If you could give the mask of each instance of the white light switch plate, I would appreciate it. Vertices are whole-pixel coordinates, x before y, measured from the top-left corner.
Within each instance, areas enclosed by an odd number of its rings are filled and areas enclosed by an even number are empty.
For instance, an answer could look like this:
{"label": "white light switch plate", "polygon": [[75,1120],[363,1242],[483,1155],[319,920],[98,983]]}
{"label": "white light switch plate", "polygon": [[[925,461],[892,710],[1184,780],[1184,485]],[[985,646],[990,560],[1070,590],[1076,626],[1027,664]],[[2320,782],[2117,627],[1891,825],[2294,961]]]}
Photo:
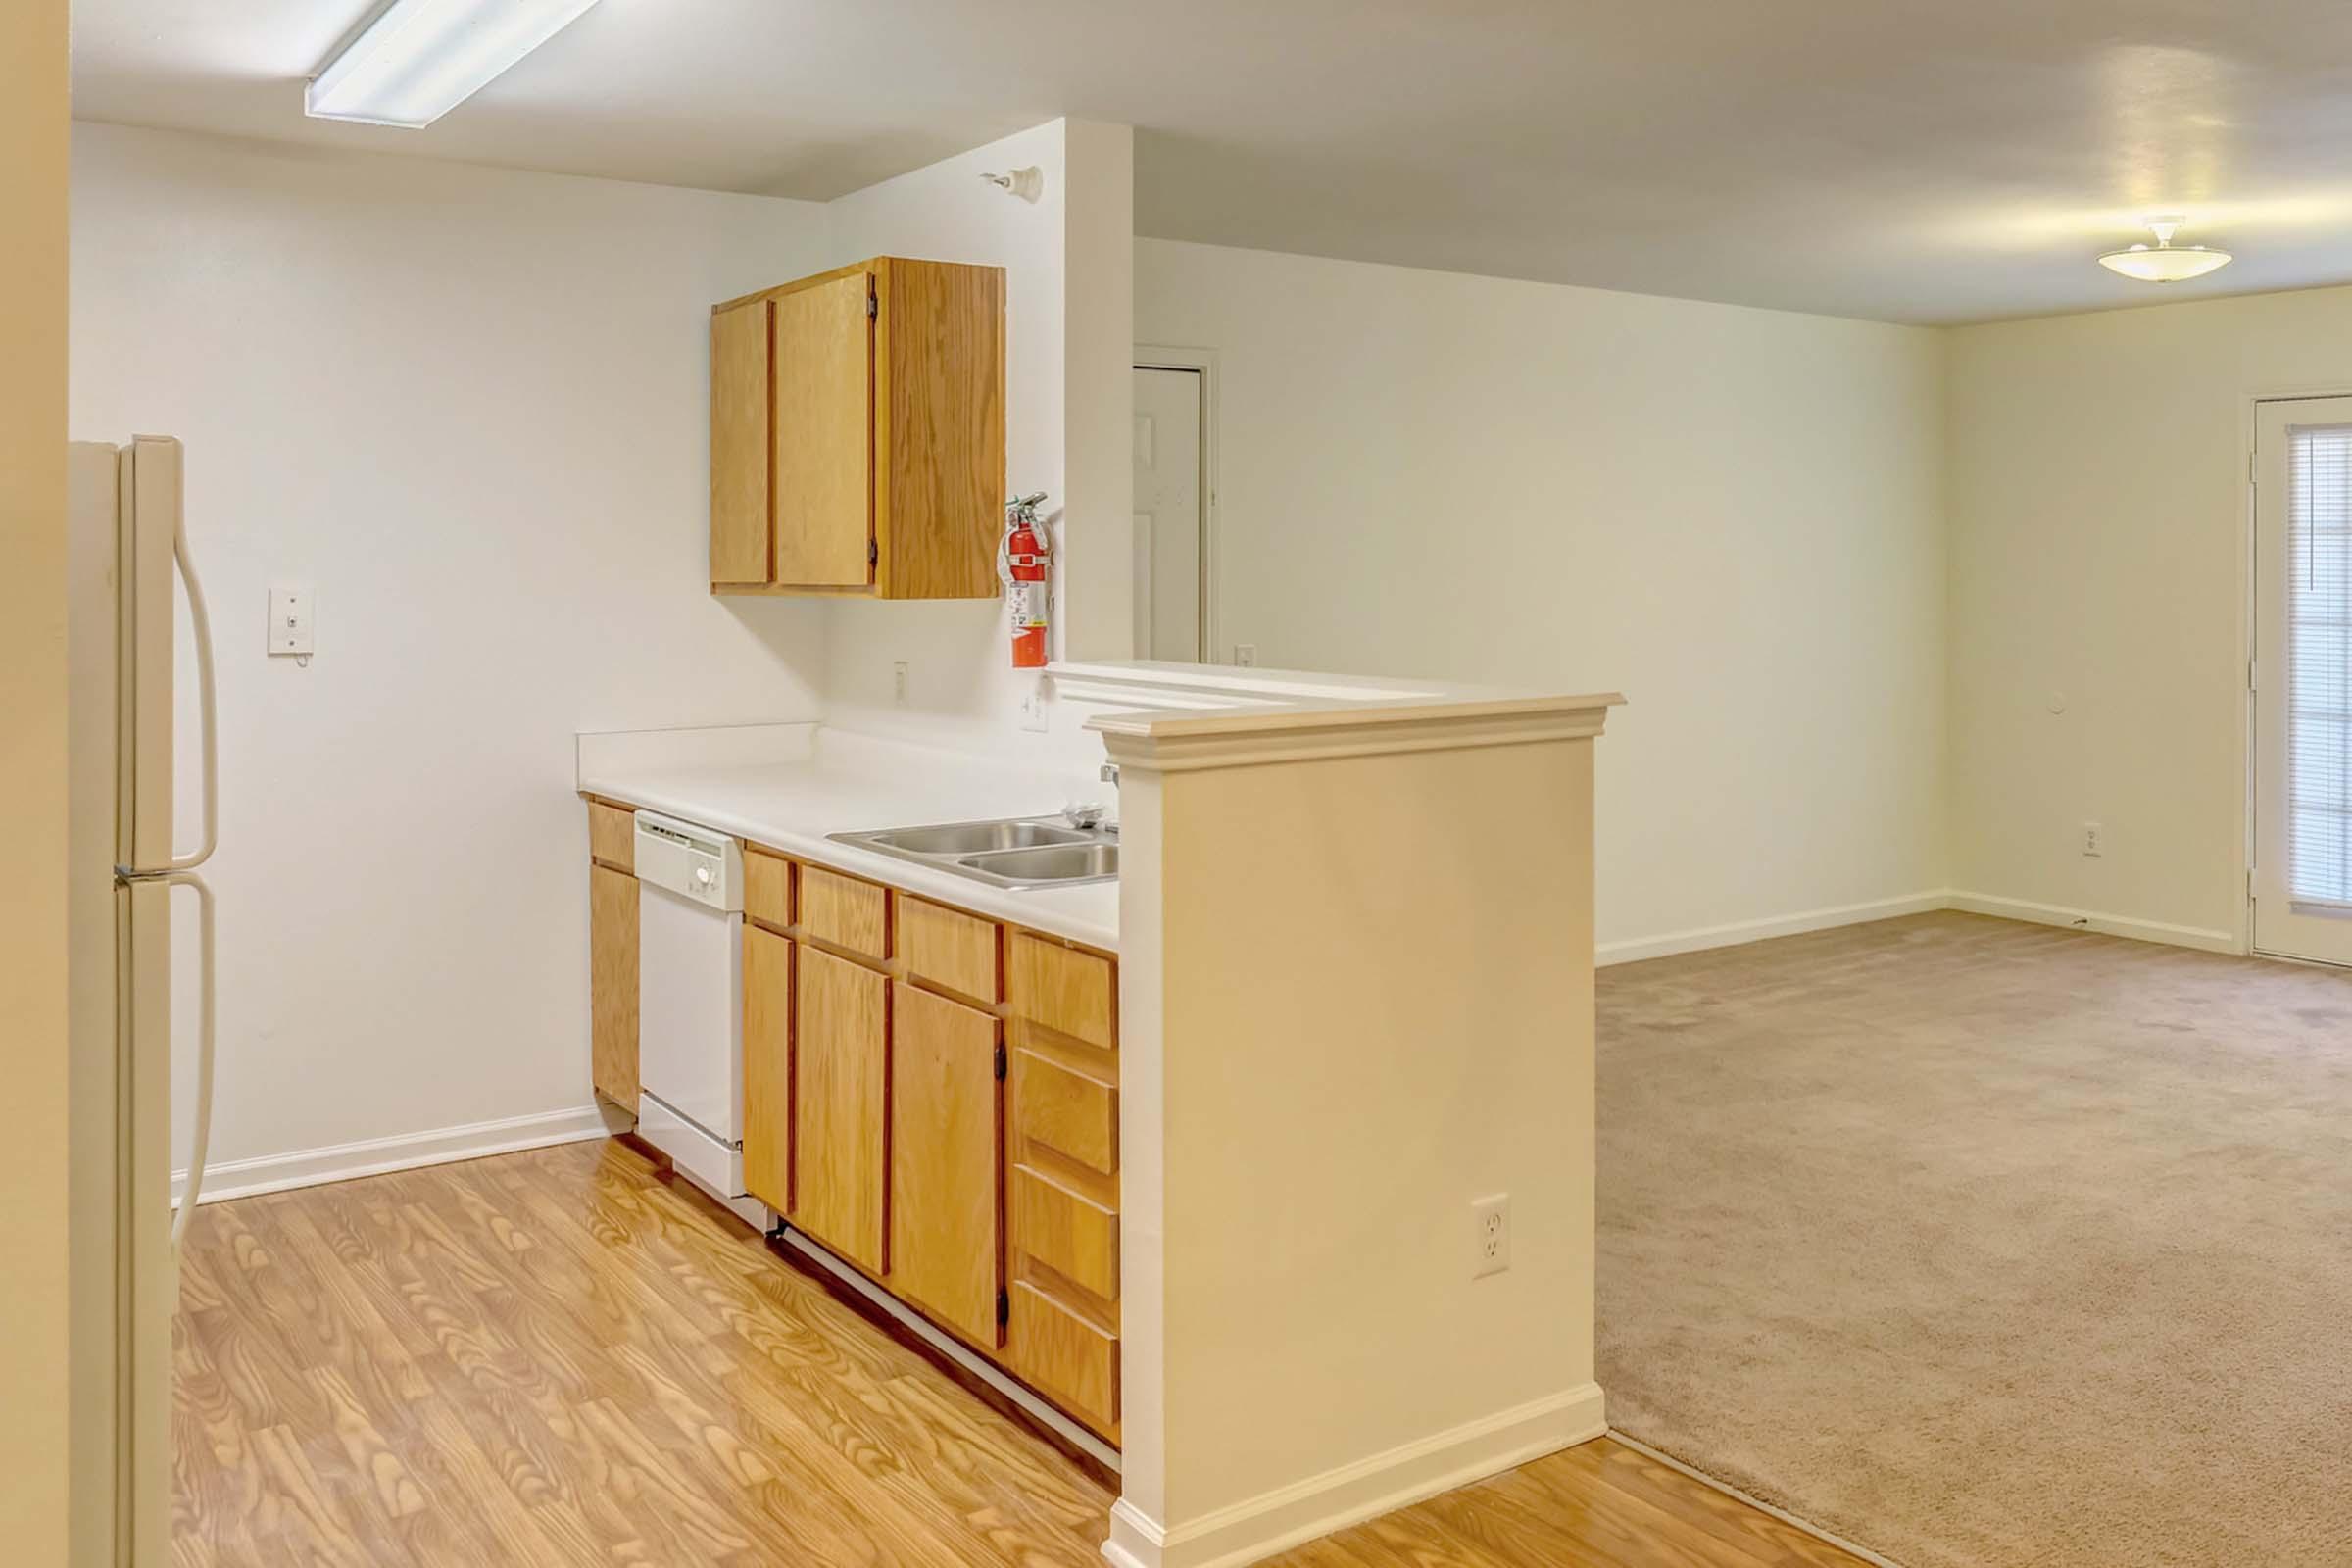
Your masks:
{"label": "white light switch plate", "polygon": [[270,655],[308,656],[315,651],[314,592],[308,585],[274,585],[270,592],[268,650]]}

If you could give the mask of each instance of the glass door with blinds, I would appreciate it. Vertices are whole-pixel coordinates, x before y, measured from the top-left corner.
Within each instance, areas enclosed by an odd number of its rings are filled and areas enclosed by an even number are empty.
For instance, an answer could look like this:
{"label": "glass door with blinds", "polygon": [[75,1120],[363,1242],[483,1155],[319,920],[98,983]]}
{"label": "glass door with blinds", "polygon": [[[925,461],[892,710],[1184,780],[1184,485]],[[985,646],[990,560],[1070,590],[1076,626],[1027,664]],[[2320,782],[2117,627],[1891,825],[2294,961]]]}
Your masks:
{"label": "glass door with blinds", "polygon": [[2352,397],[2271,400],[2258,404],[2255,437],[2255,638],[2253,681],[2254,798],[2253,946],[2262,953],[2352,965]]}

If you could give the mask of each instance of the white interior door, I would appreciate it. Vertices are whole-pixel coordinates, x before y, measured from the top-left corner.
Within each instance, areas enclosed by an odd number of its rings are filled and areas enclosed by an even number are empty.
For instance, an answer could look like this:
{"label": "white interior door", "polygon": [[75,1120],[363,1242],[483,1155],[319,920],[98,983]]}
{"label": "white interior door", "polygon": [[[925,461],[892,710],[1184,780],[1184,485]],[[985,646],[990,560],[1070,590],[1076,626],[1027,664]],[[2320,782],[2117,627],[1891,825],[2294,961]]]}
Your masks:
{"label": "white interior door", "polygon": [[1203,653],[1203,576],[1202,373],[1196,369],[1137,367],[1134,371],[1135,621],[1140,658],[1199,662]]}
{"label": "white interior door", "polygon": [[2352,397],[2266,401],[2258,405],[2255,453],[2256,505],[2254,725],[2254,948],[2275,955],[2352,965]]}

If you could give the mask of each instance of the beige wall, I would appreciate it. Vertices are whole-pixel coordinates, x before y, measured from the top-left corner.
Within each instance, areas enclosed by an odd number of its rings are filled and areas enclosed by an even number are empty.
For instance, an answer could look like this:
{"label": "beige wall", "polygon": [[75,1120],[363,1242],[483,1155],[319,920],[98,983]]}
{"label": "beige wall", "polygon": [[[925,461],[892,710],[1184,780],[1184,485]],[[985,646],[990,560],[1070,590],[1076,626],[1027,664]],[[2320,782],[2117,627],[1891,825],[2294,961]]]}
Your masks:
{"label": "beige wall", "polygon": [[[1054,645],[1068,657],[1127,657],[1128,564],[1132,555],[1128,259],[1132,238],[1132,133],[1129,127],[1074,120],[1052,122],[835,200],[828,205],[833,256],[842,263],[877,253],[944,257],[1005,267],[1007,274],[1006,486],[1009,493],[1048,492],[1048,514],[1059,515],[1062,553]],[[830,720],[855,728],[1039,760],[1100,757],[1100,745],[1075,733],[1082,716],[1057,704],[1051,737],[1019,728],[1020,702],[1038,679],[1010,668],[1006,609],[995,598],[952,603],[838,603],[829,607],[827,710]],[[1035,204],[1016,198],[977,177],[1030,165],[1042,171],[1043,190]],[[894,665],[907,664],[906,693],[896,692]]]}
{"label": "beige wall", "polygon": [[[1192,766],[1116,735],[1130,872],[1122,883],[1122,1275],[1125,1466],[1112,1561],[1171,1566],[1232,1561],[1597,1434],[1603,1402],[1592,1381],[1593,1102],[1592,739],[1320,758],[1311,746]],[[1497,1192],[1511,1196],[1511,1267],[1477,1279],[1472,1201]]]}
{"label": "beige wall", "polygon": [[1136,242],[1136,336],[1152,344],[1213,348],[1218,358],[1218,657],[1250,642],[1263,665],[1626,692],[1599,760],[1598,935],[1605,956],[1729,925],[1724,941],[1804,912],[1930,894],[1945,886],[1942,343],[1937,332],[1751,309],[1154,240]]}
{"label": "beige wall", "polygon": [[15,834],[0,897],[0,1068],[9,1086],[9,1151],[0,1177],[0,1534],[10,1561],[44,1567],[67,1560],[67,1002],[64,836],[66,751],[65,602],[67,183],[67,8],[62,0],[30,0],[12,9],[0,61],[0,211],[7,214],[8,236],[0,250],[0,819],[58,827]]}
{"label": "beige wall", "polygon": [[[714,598],[708,592],[707,340],[710,303],[826,265],[823,206],[86,123],[74,127],[73,435],[107,442],[155,431],[186,441],[187,529],[217,617],[221,852],[206,870],[220,900],[215,1190],[282,1173],[274,1164],[219,1173],[223,1165],[501,1122],[489,1141],[589,1127],[583,816],[573,793],[575,730],[813,718],[822,708],[824,607],[810,603]],[[265,655],[261,612],[278,581],[316,589],[318,653],[306,667]],[[183,897],[178,918],[177,1167],[191,1124],[195,931]],[[184,843],[201,797],[183,616],[178,803]],[[385,920],[378,911],[431,907],[433,921]]]}
{"label": "beige wall", "polygon": [[[1953,882],[1960,890],[2020,905],[2013,912],[2088,911],[2096,922],[2142,934],[2234,946],[2243,933],[2244,674],[2247,578],[2246,442],[2253,394],[2352,390],[2352,289],[2337,288],[1980,326],[1950,332],[1948,394]],[[2103,824],[2106,854],[2093,859],[2079,853],[2083,822]]]}

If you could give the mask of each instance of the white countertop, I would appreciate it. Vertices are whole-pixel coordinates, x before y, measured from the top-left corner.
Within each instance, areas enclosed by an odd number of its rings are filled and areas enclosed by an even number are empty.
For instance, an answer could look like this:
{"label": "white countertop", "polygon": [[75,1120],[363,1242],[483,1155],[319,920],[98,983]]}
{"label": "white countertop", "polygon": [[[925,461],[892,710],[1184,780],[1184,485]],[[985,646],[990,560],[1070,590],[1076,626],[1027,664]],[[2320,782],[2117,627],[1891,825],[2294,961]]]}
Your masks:
{"label": "white countertop", "polygon": [[1098,799],[1103,788],[1060,773],[1017,769],[998,761],[809,724],[581,736],[578,786],[589,793],[689,821],[815,862],[1004,920],[1113,952],[1118,940],[1119,884],[1114,881],[1063,888],[1008,890],[829,840],[833,833],[1055,813],[1072,798]]}
{"label": "white countertop", "polygon": [[956,751],[809,722],[580,734],[577,786],[586,792],[686,820],[807,859],[1017,924],[1115,952],[1118,943],[1119,882],[1012,891],[830,840],[828,834],[1053,814],[1074,800],[1115,805],[1115,794],[1094,778],[1105,749],[1131,763],[1160,770],[1532,739],[1558,734],[1597,735],[1607,709],[1625,700],[1614,692],[1576,696],[1463,684],[1132,661],[1050,665],[1055,700],[1079,725],[1034,755],[1049,761]]}

